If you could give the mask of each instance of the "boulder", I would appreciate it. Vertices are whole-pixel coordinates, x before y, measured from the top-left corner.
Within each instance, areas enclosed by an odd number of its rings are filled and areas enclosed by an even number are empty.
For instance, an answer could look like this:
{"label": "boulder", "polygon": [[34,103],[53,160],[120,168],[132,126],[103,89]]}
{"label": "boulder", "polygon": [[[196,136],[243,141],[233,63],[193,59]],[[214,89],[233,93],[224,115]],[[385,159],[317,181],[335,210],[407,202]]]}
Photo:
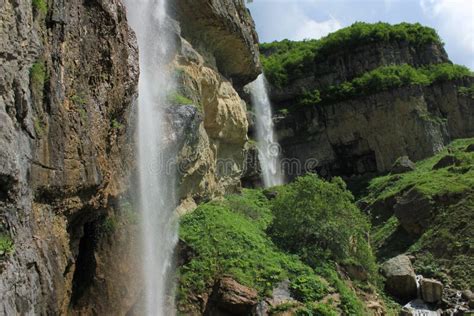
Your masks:
{"label": "boulder", "polygon": [[385,287],[388,293],[401,300],[406,301],[416,298],[417,294],[417,289],[416,276],[410,260],[406,255],[400,255],[385,262],[382,266],[382,273],[386,278]]}
{"label": "boulder", "polygon": [[420,283],[421,294],[424,301],[430,303],[436,303],[440,301],[441,301],[442,296],[443,292],[443,284],[440,282],[436,280],[432,279],[422,279]]}
{"label": "boulder", "polygon": [[422,234],[429,225],[434,205],[432,200],[427,196],[416,188],[413,188],[399,197],[397,197],[397,202],[394,206],[394,213],[403,228],[410,234],[414,236],[418,236]]}
{"label": "boulder", "polygon": [[232,278],[227,276],[222,278],[217,283],[214,288],[206,309],[205,315],[213,316],[230,315],[250,315],[255,309],[258,303],[258,294],[256,290],[245,286],[239,283]]}
{"label": "boulder", "polygon": [[407,172],[415,170],[416,166],[415,163],[410,160],[408,156],[403,156],[399,158],[398,158],[395,162],[390,170],[391,174],[398,174]]}
{"label": "boulder", "polygon": [[469,145],[468,145],[465,150],[465,152],[474,152],[474,143]]}
{"label": "boulder", "polygon": [[469,290],[466,290],[462,292],[462,298],[464,298],[467,302],[470,309],[474,309],[474,294],[473,292]]}
{"label": "boulder", "polygon": [[456,166],[460,164],[461,162],[456,156],[452,155],[447,155],[442,158],[434,165],[432,169],[435,170],[448,167],[451,166]]}

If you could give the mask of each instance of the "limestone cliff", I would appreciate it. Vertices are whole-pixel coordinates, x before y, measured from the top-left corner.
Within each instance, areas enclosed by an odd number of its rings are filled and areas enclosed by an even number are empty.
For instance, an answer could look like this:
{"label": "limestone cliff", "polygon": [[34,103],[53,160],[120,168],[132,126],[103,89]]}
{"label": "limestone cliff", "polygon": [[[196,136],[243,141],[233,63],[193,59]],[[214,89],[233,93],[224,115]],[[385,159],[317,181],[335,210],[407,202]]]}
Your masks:
{"label": "limestone cliff", "polygon": [[[389,170],[398,157],[407,156],[416,161],[431,156],[439,151],[453,139],[461,137],[470,137],[474,136],[473,123],[474,117],[472,97],[460,92],[461,87],[469,87],[474,81],[472,76],[455,79],[445,79],[437,80],[428,85],[405,85],[377,90],[347,98],[305,105],[299,104],[303,94],[316,89],[320,91],[329,91],[338,85],[349,82],[383,66],[400,65],[408,65],[414,69],[425,69],[431,65],[450,64],[449,59],[441,43],[435,42],[414,44],[407,41],[387,40],[375,41],[369,44],[356,45],[350,49],[333,49],[334,53],[322,58],[317,56],[299,72],[299,76],[282,87],[271,86],[271,97],[277,114],[275,118],[278,137],[283,149],[283,156],[288,159],[286,167],[290,178],[308,172],[317,172],[324,176],[342,175],[347,176],[384,172]],[[261,50],[264,55],[271,56],[273,52],[269,48]]]}
{"label": "limestone cliff", "polygon": [[[36,1],[17,0],[2,2],[0,12],[0,67],[2,75],[0,83],[0,237],[13,247],[0,254],[0,314],[93,314],[118,315],[132,310],[142,291],[139,269],[136,211],[133,207],[134,159],[134,106],[137,95],[138,57],[135,36],[128,26],[124,7],[120,0],[66,1]],[[234,190],[239,186],[240,170],[244,159],[243,148],[247,138],[247,122],[244,103],[236,92],[260,72],[256,37],[252,20],[242,1],[202,1],[178,1],[178,7],[172,9],[178,24],[174,23],[178,50],[174,63],[179,74],[180,91],[193,101],[195,105],[169,106],[170,134],[176,136],[180,162],[182,210],[192,209],[194,203]],[[193,35],[189,29],[201,34],[210,33],[214,41],[232,43],[232,49]],[[217,159],[230,159],[229,169],[218,169]],[[197,4],[208,11],[194,10]]]}

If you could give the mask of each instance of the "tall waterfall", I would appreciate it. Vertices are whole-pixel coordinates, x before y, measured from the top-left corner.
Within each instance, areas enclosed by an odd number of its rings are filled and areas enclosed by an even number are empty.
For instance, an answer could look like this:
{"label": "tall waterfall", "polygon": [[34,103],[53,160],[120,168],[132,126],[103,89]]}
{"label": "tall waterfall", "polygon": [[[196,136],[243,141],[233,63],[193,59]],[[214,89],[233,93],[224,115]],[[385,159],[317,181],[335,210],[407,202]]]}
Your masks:
{"label": "tall waterfall", "polygon": [[256,80],[249,85],[253,107],[255,111],[256,119],[256,125],[258,154],[263,178],[264,186],[269,187],[284,184],[284,178],[281,170],[280,159],[280,147],[277,142],[274,130],[274,126],[272,116],[272,109],[270,100],[268,95],[266,79],[263,73]]}
{"label": "tall waterfall", "polygon": [[136,33],[139,49],[140,71],[138,105],[138,122],[137,126],[138,144],[139,200],[141,219],[143,265],[143,277],[145,285],[144,300],[144,314],[156,316],[175,314],[173,296],[171,292],[172,276],[172,253],[177,240],[177,223],[174,211],[176,206],[175,189],[175,176],[166,166],[168,159],[171,154],[166,142],[166,134],[164,109],[167,94],[174,88],[173,77],[169,68],[170,57],[174,48],[172,44],[171,35],[166,26],[166,0],[125,0],[129,23]]}

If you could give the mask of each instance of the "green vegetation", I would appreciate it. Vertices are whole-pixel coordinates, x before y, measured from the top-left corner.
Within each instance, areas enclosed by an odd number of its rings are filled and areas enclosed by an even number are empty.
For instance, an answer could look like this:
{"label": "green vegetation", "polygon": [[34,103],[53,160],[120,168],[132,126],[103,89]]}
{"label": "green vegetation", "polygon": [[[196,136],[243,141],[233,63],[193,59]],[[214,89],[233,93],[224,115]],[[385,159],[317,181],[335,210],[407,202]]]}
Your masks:
{"label": "green vegetation", "polygon": [[48,76],[46,71],[46,67],[43,61],[38,61],[34,63],[30,69],[30,75],[31,85],[32,91],[38,95],[38,96],[42,95],[45,83],[48,79]]}
{"label": "green vegetation", "polygon": [[[389,174],[372,180],[368,188],[369,194],[363,199],[370,205],[380,205],[414,188],[433,201],[432,217],[427,228],[418,238],[413,238],[407,235],[393,214],[383,214],[382,217],[388,217],[388,220],[378,220],[379,212],[376,207],[372,210],[374,226],[372,236],[372,244],[377,251],[378,257],[383,260],[401,253],[406,252],[415,254],[416,258],[414,265],[418,272],[427,277],[433,277],[461,289],[474,287],[474,267],[469,263],[474,261],[474,191],[474,152],[466,150],[469,145],[474,145],[474,139],[459,139],[450,144],[447,149],[430,158],[418,162],[414,171],[393,175]],[[447,157],[453,162],[443,166],[434,167],[438,162]]]}
{"label": "green vegetation", "polygon": [[35,118],[34,123],[34,127],[36,135],[36,136],[40,137],[42,136],[44,132],[43,125],[42,121],[38,118]]}
{"label": "green vegetation", "polygon": [[474,99],[474,84],[472,84],[468,87],[460,87],[458,90],[459,94],[463,96],[468,97],[472,99]]}
{"label": "green vegetation", "polygon": [[71,96],[70,99],[74,104],[79,105],[85,105],[87,102],[86,98],[81,94],[75,94]]}
{"label": "green vegetation", "polygon": [[168,97],[168,102],[169,102],[174,105],[193,105],[194,102],[192,100],[177,92],[173,92],[175,93],[171,93]]}
{"label": "green vegetation", "polygon": [[315,61],[322,60],[331,54],[339,51],[350,50],[357,46],[378,42],[405,41],[410,43],[415,46],[420,46],[432,43],[442,44],[441,40],[434,29],[417,24],[402,23],[394,25],[380,22],[373,24],[358,22],[350,26],[333,33],[319,40],[308,40],[299,42],[295,42],[287,40],[265,44],[261,44],[262,62],[267,77],[270,82],[277,87],[281,87],[301,77],[306,73],[311,73],[313,68],[312,65]]}
{"label": "green vegetation", "polygon": [[112,128],[116,130],[122,130],[125,126],[117,120],[115,119],[113,119],[111,123]]}
{"label": "green vegetation", "polygon": [[338,85],[332,86],[322,91],[317,90],[303,93],[299,100],[299,104],[304,106],[309,105],[314,105],[320,103],[332,103],[356,97],[369,95],[378,92],[409,85],[429,85],[435,82],[456,79],[473,76],[470,70],[463,66],[446,63],[442,64],[431,65],[423,68],[415,68],[406,64],[380,67],[350,81]]}
{"label": "green vegetation", "polygon": [[[312,175],[298,179],[297,184],[277,188],[279,196],[274,200],[268,200],[262,191],[246,189],[239,195],[228,195],[225,199],[202,204],[192,213],[186,215],[181,219],[180,238],[194,253],[193,257],[179,269],[179,279],[178,299],[180,305],[192,304],[188,299],[194,295],[209,293],[217,280],[224,275],[229,275],[242,284],[256,289],[261,296],[269,296],[276,284],[286,279],[290,281],[289,288],[293,296],[306,305],[297,309],[313,311],[313,315],[333,315],[340,314],[339,310],[355,311],[352,315],[364,315],[362,304],[356,295],[341,278],[336,271],[332,258],[342,258],[348,262],[356,262],[372,270],[373,257],[368,251],[367,243],[359,233],[368,229],[367,222],[351,202],[351,196],[345,189],[342,180],[338,179],[327,183]],[[308,214],[293,212],[291,216],[287,215],[288,221],[300,215],[311,223],[313,229],[320,227],[336,239],[325,238],[326,244],[320,242],[314,247],[308,242],[317,235],[307,234],[306,244],[302,244],[302,250],[296,248],[298,236],[292,235],[284,229],[281,217],[288,209],[283,205],[288,198],[294,198],[292,194],[305,185],[309,185],[304,194],[298,196],[298,200],[304,200],[297,207],[307,206],[309,210]],[[310,308],[308,304],[321,300],[335,289],[342,297],[340,306],[316,304]],[[282,235],[289,236],[292,240],[291,247],[281,241]],[[360,251],[348,245],[351,234]],[[338,222],[339,228],[348,226],[348,232],[334,232]],[[284,246],[294,254],[289,254],[276,245]],[[336,206],[330,209],[325,207],[334,202]],[[295,229],[290,222],[287,229]],[[315,250],[315,254],[308,254],[308,250]],[[350,225],[343,226],[346,221],[351,221]],[[291,309],[292,305],[280,307]],[[345,216],[338,220],[337,215]],[[359,223],[362,228],[355,228]],[[325,225],[327,219],[329,224]]]}
{"label": "green vegetation", "polygon": [[273,202],[273,212],[275,217],[269,231],[270,235],[278,246],[292,253],[297,254],[306,262],[312,266],[317,266],[322,259],[359,265],[371,274],[375,273],[375,260],[370,250],[366,236],[369,230],[369,222],[353,203],[354,198],[346,188],[345,183],[339,178],[333,178],[331,182],[327,182],[313,175],[308,175],[299,178],[294,182],[280,189],[277,197]]}
{"label": "green vegetation", "polygon": [[46,14],[48,10],[48,6],[46,0],[32,0],[32,4],[36,11],[42,14]]}
{"label": "green vegetation", "polygon": [[0,256],[2,256],[10,254],[14,251],[14,244],[12,239],[8,236],[2,234],[1,236],[0,234]]}

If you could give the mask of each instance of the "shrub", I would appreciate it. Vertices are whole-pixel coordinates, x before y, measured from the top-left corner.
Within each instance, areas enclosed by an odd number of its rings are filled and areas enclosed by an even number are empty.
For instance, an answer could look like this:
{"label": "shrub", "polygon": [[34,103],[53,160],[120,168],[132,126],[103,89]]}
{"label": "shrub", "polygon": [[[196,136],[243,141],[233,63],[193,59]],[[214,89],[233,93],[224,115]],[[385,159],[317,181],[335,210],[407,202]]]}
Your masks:
{"label": "shrub", "polygon": [[39,95],[43,91],[46,80],[48,79],[45,65],[43,61],[38,61],[34,63],[30,69],[30,73],[31,87],[33,91]]}
{"label": "shrub", "polygon": [[309,274],[311,275],[299,275],[291,282],[290,286],[290,290],[293,297],[298,300],[302,302],[310,302],[319,300],[323,298],[328,292],[327,286],[319,276]]}
{"label": "shrub", "polygon": [[46,0],[32,0],[33,9],[34,7],[36,11],[43,14],[46,14],[48,10],[48,8]]}
{"label": "shrub", "polygon": [[353,203],[353,196],[346,188],[345,183],[339,178],[335,178],[330,182],[325,181],[314,175],[306,175],[281,189],[277,197],[273,202],[272,208],[275,218],[270,228],[269,233],[277,245],[290,252],[300,255],[304,261],[315,267],[320,261],[328,260],[345,261],[349,260],[366,268],[369,272],[373,272],[375,268],[374,259],[367,242],[366,235],[369,229],[368,221]]}

